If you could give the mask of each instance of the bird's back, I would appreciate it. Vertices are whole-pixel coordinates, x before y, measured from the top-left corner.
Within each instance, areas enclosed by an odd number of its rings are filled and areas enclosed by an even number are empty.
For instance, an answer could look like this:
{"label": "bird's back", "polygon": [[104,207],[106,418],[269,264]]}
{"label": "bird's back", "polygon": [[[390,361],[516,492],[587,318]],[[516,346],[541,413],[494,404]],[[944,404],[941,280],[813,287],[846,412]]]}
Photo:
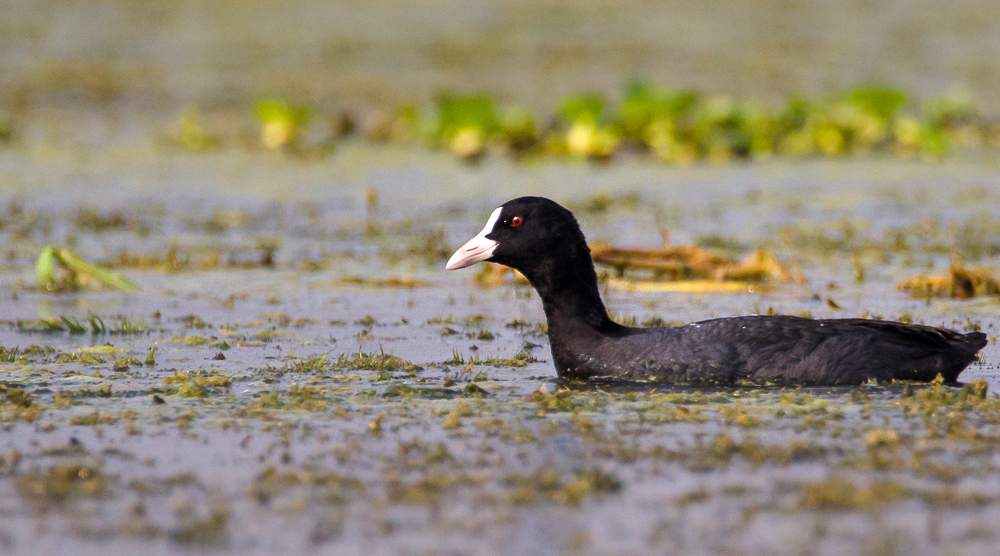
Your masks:
{"label": "bird's back", "polygon": [[562,342],[553,337],[553,352],[561,372],[576,378],[612,378],[670,383],[726,384],[741,380],[763,383],[783,383],[829,385],[861,384],[869,379],[930,381],[940,373],[947,382],[955,381],[964,368],[976,360],[976,354],[986,343],[986,336],[978,332],[965,334],[933,327],[864,319],[817,320],[788,316],[746,316],[703,321],[676,328],[627,329],[622,335],[597,342]]}
{"label": "bird's back", "polygon": [[815,320],[788,316],[730,318],[722,327],[731,331],[731,341],[737,348],[743,361],[743,373],[753,381],[792,382],[802,384],[859,384],[869,379],[930,381],[940,373],[946,382],[954,382],[962,371],[977,358],[976,354],[987,342],[985,334],[974,332],[966,334],[934,327],[868,319]]}

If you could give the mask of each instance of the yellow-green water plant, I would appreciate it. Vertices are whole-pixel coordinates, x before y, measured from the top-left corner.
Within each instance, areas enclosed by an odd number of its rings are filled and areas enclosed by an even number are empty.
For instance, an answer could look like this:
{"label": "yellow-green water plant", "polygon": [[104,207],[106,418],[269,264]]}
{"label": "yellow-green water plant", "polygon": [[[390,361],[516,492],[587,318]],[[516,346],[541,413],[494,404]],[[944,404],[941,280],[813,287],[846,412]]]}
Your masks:
{"label": "yellow-green water plant", "polygon": [[678,91],[657,87],[646,82],[636,81],[628,85],[618,115],[618,122],[626,140],[647,150],[656,157],[666,161],[684,165],[692,163],[698,156],[698,148],[691,133],[692,114],[695,108],[701,101],[700,94],[692,91]]}
{"label": "yellow-green water plant", "polygon": [[[434,112],[422,112],[414,105],[405,105],[393,112],[379,111],[365,134],[369,140],[408,143],[418,141],[434,148],[447,149],[462,159],[474,161],[493,149],[517,158],[541,154],[605,161],[624,149],[682,166],[701,161],[723,163],[735,160],[767,158],[774,155],[831,157],[880,153],[936,160],[959,148],[1000,147],[1000,123],[978,112],[966,96],[950,94],[917,104],[903,90],[884,84],[864,84],[814,97],[792,95],[782,108],[773,109],[742,98],[658,86],[642,81],[629,82],[617,107],[598,94],[575,94],[561,99],[555,120],[540,130],[534,114],[521,107],[502,108],[487,94],[445,94],[439,97]],[[293,107],[278,98],[257,103],[264,143],[272,148],[294,145],[308,114],[305,109]]]}
{"label": "yellow-green water plant", "polygon": [[[38,290],[54,293],[78,290],[95,281],[105,286],[122,291],[136,291],[140,289],[136,284],[121,274],[89,262],[74,254],[67,249],[50,246],[43,249],[36,262],[36,281]],[[63,271],[57,274],[57,267]]]}
{"label": "yellow-green water plant", "polygon": [[437,136],[439,141],[454,154],[466,160],[475,160],[484,153],[488,140],[501,128],[492,99],[485,96],[458,96],[446,95],[439,98],[438,105]]}
{"label": "yellow-green water plant", "polygon": [[861,85],[836,94],[825,100],[813,100],[795,95],[789,100],[783,113],[778,116],[777,125],[780,152],[799,156],[818,154],[830,156],[842,155],[856,152],[865,153],[886,148],[895,138],[893,134],[899,114],[908,102],[907,96],[900,90],[885,85]]}
{"label": "yellow-green water plant", "polygon": [[909,114],[896,120],[893,131],[896,140],[895,147],[896,154],[906,157],[919,156],[926,158],[938,159],[950,153],[958,146],[974,148],[989,144],[995,147],[1000,146],[1000,127],[994,122],[989,122],[975,110],[970,99],[960,93],[950,93],[925,102],[923,113]]}
{"label": "yellow-green water plant", "polygon": [[907,95],[901,90],[883,85],[862,85],[847,91],[842,104],[847,107],[846,113],[848,117],[852,136],[853,148],[868,151],[884,146],[891,137],[893,123],[901,111],[909,101]]}
{"label": "yellow-green water plant", "polygon": [[99,315],[89,314],[85,322],[81,323],[77,318],[64,315],[58,317],[54,317],[30,320],[16,320],[17,331],[21,333],[52,333],[67,332],[72,335],[78,335],[88,333],[95,335],[142,335],[148,331],[147,325],[143,319],[126,316],[118,316],[108,324]]}
{"label": "yellow-green water plant", "polygon": [[502,110],[500,114],[500,136],[507,153],[515,157],[520,157],[533,150],[539,142],[538,129],[533,115],[526,109],[522,107],[509,107]]}
{"label": "yellow-green water plant", "polygon": [[566,152],[574,157],[603,160],[612,156],[620,143],[620,134],[609,124],[606,112],[606,102],[602,96],[591,94],[569,97],[563,102],[559,112],[560,118],[568,127],[563,138]]}
{"label": "yellow-green water plant", "polygon": [[736,158],[744,158],[750,156],[765,157],[771,154],[775,137],[773,117],[748,101],[734,99],[726,96],[715,96],[698,105],[693,115],[694,120],[690,133],[691,140],[698,146],[698,154],[714,163],[724,163]]}
{"label": "yellow-green water plant", "polygon": [[293,105],[283,99],[275,97],[266,97],[257,100],[255,104],[255,116],[260,125],[261,143],[268,149],[276,150],[284,148],[295,147],[301,139],[310,118],[310,111],[308,107]]}

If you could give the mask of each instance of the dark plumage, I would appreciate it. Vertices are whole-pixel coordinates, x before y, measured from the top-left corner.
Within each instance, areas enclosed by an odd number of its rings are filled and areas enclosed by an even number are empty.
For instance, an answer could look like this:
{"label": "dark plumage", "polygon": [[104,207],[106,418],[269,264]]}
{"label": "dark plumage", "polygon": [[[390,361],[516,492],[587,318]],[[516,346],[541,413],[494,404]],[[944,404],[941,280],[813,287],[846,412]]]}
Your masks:
{"label": "dark plumage", "polygon": [[451,270],[486,260],[518,269],[538,291],[545,311],[554,363],[561,379],[608,379],[697,384],[727,384],[740,381],[827,385],[860,384],[870,379],[930,381],[940,373],[946,382],[954,382],[988,341],[982,332],[963,333],[934,327],[864,319],[809,319],[790,316],[749,316],[708,320],[680,327],[636,328],[619,325],[609,318],[599,294],[597,278],[585,238],[571,212],[551,200],[538,197],[522,197],[508,202],[494,212],[483,231],[456,252],[446,267]]}

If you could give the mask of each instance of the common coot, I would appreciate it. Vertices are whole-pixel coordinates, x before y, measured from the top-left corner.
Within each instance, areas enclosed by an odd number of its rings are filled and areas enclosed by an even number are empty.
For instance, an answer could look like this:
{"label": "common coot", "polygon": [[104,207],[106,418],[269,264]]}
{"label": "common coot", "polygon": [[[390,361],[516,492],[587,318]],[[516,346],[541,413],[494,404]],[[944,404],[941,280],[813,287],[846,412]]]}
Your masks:
{"label": "common coot", "polygon": [[615,380],[724,385],[740,381],[817,385],[857,385],[870,379],[931,381],[939,374],[948,382],[954,382],[987,343],[986,335],[980,332],[962,333],[942,328],[868,319],[813,319],[790,316],[747,316],[707,320],[678,327],[636,328],[621,325],[610,320],[599,293],[597,277],[584,235],[571,212],[551,200],[539,197],[520,197],[494,210],[482,231],[464,245],[447,262],[447,270],[460,269],[485,260],[512,267],[522,273],[537,291],[543,303],[555,367],[560,378],[575,380]]}

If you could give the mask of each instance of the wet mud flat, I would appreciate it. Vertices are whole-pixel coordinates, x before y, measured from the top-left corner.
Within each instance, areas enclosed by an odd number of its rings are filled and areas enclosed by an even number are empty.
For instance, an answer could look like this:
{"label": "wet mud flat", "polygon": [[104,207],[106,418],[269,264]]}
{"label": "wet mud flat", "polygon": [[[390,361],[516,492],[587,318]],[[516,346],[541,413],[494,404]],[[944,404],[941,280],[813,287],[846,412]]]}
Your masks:
{"label": "wet mud flat", "polygon": [[[998,540],[1000,419],[995,344],[962,377],[968,386],[884,384],[837,388],[781,388],[753,385],[706,389],[644,385],[561,385],[554,378],[539,299],[522,285],[476,286],[470,272],[443,273],[443,261],[504,199],[542,192],[574,208],[589,239],[620,245],[658,246],[660,224],[676,243],[697,243],[737,257],[763,247],[800,268],[807,282],[744,293],[655,292],[607,286],[605,295],[615,319],[642,324],[677,323],[756,312],[901,319],[995,334],[997,299],[914,299],[894,286],[912,274],[942,271],[955,250],[968,265],[994,267],[1000,246],[996,213],[1000,181],[989,161],[953,161],[937,166],[879,161],[676,170],[626,162],[606,167],[576,164],[523,167],[497,162],[471,169],[430,155],[345,150],[319,165],[252,160],[225,153],[202,158],[151,153],[4,152],[9,193],[0,204],[4,253],[0,283],[0,546],[4,553],[299,553],[394,553],[991,554]],[[143,288],[136,293],[91,288],[54,294],[32,290],[34,257],[49,244],[67,245],[80,255],[126,274]],[[377,203],[365,208],[369,190],[378,191]]]}

